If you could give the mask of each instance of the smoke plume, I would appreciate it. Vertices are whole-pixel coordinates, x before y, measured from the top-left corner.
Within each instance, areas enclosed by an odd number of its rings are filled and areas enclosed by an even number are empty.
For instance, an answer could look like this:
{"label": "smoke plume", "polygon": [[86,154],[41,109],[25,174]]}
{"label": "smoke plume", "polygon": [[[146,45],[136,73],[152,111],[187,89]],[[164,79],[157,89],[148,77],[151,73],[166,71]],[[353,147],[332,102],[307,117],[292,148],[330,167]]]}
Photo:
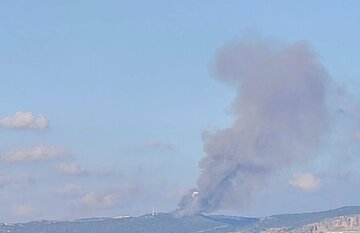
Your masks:
{"label": "smoke plume", "polygon": [[330,79],[327,73],[308,44],[301,42],[282,47],[276,46],[267,41],[260,40],[256,41],[240,41],[230,44],[219,51],[215,64],[215,72],[218,79],[235,87],[237,94],[232,106],[235,119],[231,127],[217,131],[204,139],[204,150],[206,155],[199,164],[201,172],[197,182],[197,187],[189,191],[188,195],[183,197],[176,212],[180,216],[211,212],[217,210],[244,206],[255,193],[264,186],[267,178],[274,172],[295,162],[312,156],[320,141],[328,129],[329,117],[326,105],[326,95]]}

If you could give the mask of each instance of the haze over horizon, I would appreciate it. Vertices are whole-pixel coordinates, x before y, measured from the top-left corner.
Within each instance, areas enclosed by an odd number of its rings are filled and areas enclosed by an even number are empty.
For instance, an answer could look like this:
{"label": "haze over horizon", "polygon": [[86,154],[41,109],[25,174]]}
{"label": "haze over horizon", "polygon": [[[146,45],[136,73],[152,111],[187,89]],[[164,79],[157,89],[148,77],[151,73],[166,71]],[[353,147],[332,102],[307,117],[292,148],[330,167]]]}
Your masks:
{"label": "haze over horizon", "polygon": [[360,56],[360,33],[358,27],[360,4],[356,1],[306,1],[296,2],[272,1],[179,1],[66,1],[23,0],[0,2],[0,75],[2,83],[0,100],[0,222],[21,222],[42,219],[70,219],[102,216],[139,215],[151,212],[154,207],[159,213],[181,210],[181,214],[213,213],[252,216],[313,211],[360,205],[360,155],[360,67],[357,62]]}

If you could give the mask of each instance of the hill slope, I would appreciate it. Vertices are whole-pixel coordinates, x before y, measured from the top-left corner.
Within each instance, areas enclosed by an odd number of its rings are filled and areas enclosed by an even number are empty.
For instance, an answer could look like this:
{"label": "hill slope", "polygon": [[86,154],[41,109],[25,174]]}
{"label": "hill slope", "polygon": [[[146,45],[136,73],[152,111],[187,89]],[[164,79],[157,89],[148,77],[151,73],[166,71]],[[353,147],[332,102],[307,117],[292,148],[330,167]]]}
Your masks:
{"label": "hill slope", "polygon": [[344,207],[339,209],[327,211],[311,213],[276,215],[263,218],[248,218],[229,216],[211,216],[199,215],[182,218],[176,218],[170,214],[146,215],[138,217],[114,218],[103,218],[83,219],[72,221],[39,221],[20,224],[0,224],[0,233],[81,233],[157,233],[219,233],[242,232],[289,232],[293,233],[308,232],[325,232],[333,230],[359,230],[360,214],[360,207]]}

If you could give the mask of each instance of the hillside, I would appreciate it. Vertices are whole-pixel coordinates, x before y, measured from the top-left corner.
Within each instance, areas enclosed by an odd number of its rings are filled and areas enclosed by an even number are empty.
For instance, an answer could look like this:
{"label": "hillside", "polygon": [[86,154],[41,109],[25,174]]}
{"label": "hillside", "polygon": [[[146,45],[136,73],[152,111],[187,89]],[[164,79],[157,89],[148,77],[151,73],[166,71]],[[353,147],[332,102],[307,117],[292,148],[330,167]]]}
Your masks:
{"label": "hillside", "polygon": [[138,217],[127,217],[101,218],[83,219],[71,221],[38,221],[26,223],[10,224],[0,224],[0,233],[81,233],[163,233],[216,233],[245,232],[282,233],[286,232],[293,233],[316,233],[333,231],[356,230],[360,230],[360,207],[344,207],[339,209],[327,211],[310,213],[292,214],[277,215],[261,218],[247,218],[231,216],[215,215],[208,216],[204,215],[199,215],[182,218],[177,218],[167,213],[152,215],[149,214]]}

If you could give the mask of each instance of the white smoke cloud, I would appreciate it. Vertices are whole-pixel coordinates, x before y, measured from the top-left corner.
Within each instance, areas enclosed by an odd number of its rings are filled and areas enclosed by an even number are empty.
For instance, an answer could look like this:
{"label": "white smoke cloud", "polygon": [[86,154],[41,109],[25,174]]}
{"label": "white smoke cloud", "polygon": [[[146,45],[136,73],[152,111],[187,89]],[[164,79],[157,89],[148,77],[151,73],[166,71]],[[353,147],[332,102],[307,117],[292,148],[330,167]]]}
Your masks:
{"label": "white smoke cloud", "polygon": [[21,129],[42,130],[48,128],[48,120],[43,116],[42,115],[36,116],[31,112],[16,112],[15,115],[3,117],[4,118],[0,118],[0,126],[5,127],[3,128]]}
{"label": "white smoke cloud", "polygon": [[[326,103],[326,99],[330,78],[326,71],[316,58],[314,53],[307,43],[300,42],[284,47],[274,46],[267,41],[257,41],[241,41],[235,42],[221,49],[216,59],[215,68],[217,78],[236,88],[237,92],[232,111],[235,117],[233,124],[229,127],[208,135],[204,139],[204,150],[206,155],[200,163],[201,174],[197,182],[197,186],[181,199],[176,215],[189,215],[229,208],[243,208],[264,185],[271,174],[297,161],[311,157],[329,128],[329,115]],[[194,191],[199,195],[193,196]]]}
{"label": "white smoke cloud", "polygon": [[313,174],[309,173],[295,172],[297,173],[294,173],[292,178],[289,182],[293,187],[309,192],[313,192],[318,191],[321,187],[321,182],[320,178],[315,177]]}

